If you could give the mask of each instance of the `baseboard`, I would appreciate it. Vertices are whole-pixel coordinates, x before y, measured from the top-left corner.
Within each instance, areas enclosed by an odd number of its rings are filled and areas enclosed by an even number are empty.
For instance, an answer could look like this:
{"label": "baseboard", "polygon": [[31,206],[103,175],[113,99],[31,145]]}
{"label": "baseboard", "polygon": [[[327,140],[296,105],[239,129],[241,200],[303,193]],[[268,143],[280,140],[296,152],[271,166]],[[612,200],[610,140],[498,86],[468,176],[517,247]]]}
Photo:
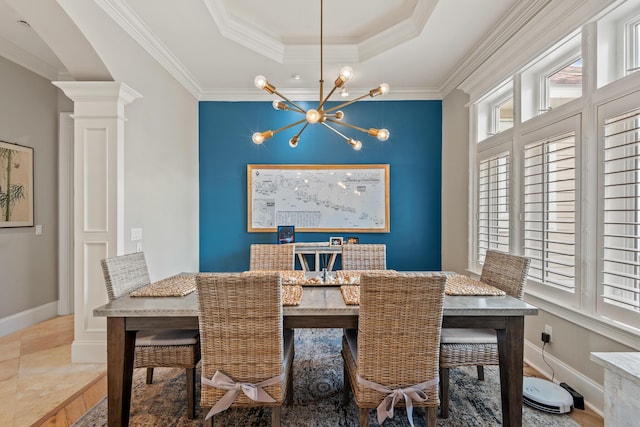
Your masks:
{"label": "baseboard", "polygon": [[31,309],[20,312],[4,318],[0,319],[0,336],[5,336],[17,331],[41,322],[56,317],[58,314],[58,301],[54,301]]}
{"label": "baseboard", "polygon": [[[604,408],[604,391],[603,387],[574,369],[560,360],[545,352],[544,359],[553,367],[554,375],[553,383],[564,382],[568,384],[574,389],[584,396],[585,405],[602,417]],[[524,361],[549,379],[553,378],[551,370],[542,358],[542,352],[540,347],[530,342],[525,340],[524,349]]]}
{"label": "baseboard", "polygon": [[99,341],[81,341],[83,342],[74,341],[71,346],[71,355],[72,363],[107,363],[107,348],[106,343],[103,339]]}

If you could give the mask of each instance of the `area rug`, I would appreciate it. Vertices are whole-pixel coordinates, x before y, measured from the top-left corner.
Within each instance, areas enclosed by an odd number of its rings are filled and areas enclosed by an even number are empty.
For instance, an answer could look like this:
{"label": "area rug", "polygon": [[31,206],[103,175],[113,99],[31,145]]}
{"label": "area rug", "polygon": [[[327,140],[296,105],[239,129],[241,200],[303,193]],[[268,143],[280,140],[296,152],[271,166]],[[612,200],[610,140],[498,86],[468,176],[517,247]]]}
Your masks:
{"label": "area rug", "polygon": [[[285,405],[282,410],[282,425],[287,426],[329,426],[358,427],[358,411],[352,399],[348,405],[342,404],[343,364],[340,349],[342,331],[337,329],[320,330],[316,329],[297,329],[296,334],[294,368],[294,400],[291,406]],[[197,420],[186,419],[186,397],[184,371],[179,369],[160,368],[155,370],[153,385],[145,385],[145,369],[137,369],[134,373],[130,426],[180,426],[189,427],[202,425],[202,411],[197,404]],[[499,375],[496,367],[485,367],[485,381],[477,381],[475,367],[452,369],[450,375],[450,414],[448,419],[437,418],[437,426],[501,426],[501,413]],[[215,416],[215,426],[270,426],[270,409],[251,409],[230,409]],[[579,426],[567,415],[547,414],[525,406],[523,410],[523,425],[552,427]],[[77,427],[107,426],[106,397],[73,425]],[[395,411],[395,418],[384,422],[384,427],[409,426],[405,410],[400,408]],[[414,412],[414,426],[424,426],[424,410],[417,408]],[[374,411],[370,411],[370,426],[378,425]],[[199,380],[197,401],[199,401]]]}

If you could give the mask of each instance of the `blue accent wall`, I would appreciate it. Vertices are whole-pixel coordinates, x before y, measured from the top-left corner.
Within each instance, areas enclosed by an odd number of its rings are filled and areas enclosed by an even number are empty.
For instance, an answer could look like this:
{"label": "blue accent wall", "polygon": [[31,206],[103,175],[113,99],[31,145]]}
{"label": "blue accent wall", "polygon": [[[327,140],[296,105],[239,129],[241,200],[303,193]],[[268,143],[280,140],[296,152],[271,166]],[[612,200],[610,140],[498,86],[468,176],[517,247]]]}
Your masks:
{"label": "blue accent wall", "polygon": [[[253,144],[250,137],[254,132],[277,129],[301,118],[298,113],[273,110],[270,102],[199,102],[200,237],[200,271],[241,271],[249,269],[249,249],[251,243],[276,243],[276,232],[247,233],[247,164],[390,164],[390,233],[343,233],[343,237],[358,236],[361,243],[383,243],[387,245],[387,267],[398,270],[441,270],[441,176],[442,118],[441,101],[379,101],[357,103],[344,108],[346,122],[366,128],[388,128],[392,134],[388,141],[382,142],[363,133],[340,127],[340,131],[363,142],[362,151],[356,152],[341,138],[320,125],[310,125],[303,134],[297,148],[289,148],[288,141],[299,130],[293,128],[277,134],[260,145]],[[341,233],[296,233],[296,241],[325,241]],[[307,108],[313,108],[310,104],[301,103]]]}

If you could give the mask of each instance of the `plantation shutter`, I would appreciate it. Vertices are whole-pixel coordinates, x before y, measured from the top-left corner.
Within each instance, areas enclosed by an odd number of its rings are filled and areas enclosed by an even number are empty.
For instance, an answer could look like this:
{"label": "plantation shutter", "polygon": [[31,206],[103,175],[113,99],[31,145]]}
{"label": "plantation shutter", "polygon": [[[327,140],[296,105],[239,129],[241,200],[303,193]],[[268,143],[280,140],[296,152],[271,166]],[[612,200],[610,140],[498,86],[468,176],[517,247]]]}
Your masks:
{"label": "plantation shutter", "polygon": [[503,153],[494,157],[480,161],[479,168],[478,210],[477,223],[477,263],[483,265],[487,249],[494,249],[509,253],[509,153]]}

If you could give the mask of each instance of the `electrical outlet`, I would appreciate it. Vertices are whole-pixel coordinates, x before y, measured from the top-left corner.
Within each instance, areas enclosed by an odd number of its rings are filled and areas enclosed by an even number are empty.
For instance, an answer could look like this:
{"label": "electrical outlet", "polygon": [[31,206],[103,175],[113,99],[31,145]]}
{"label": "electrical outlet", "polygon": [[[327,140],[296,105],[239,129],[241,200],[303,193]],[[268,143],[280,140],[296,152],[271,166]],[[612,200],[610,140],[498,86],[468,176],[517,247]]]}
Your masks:
{"label": "electrical outlet", "polygon": [[553,341],[552,327],[549,325],[545,324],[544,332],[549,335],[549,343]]}
{"label": "electrical outlet", "polygon": [[136,245],[136,252],[142,252],[142,244],[141,242],[137,242]]}

